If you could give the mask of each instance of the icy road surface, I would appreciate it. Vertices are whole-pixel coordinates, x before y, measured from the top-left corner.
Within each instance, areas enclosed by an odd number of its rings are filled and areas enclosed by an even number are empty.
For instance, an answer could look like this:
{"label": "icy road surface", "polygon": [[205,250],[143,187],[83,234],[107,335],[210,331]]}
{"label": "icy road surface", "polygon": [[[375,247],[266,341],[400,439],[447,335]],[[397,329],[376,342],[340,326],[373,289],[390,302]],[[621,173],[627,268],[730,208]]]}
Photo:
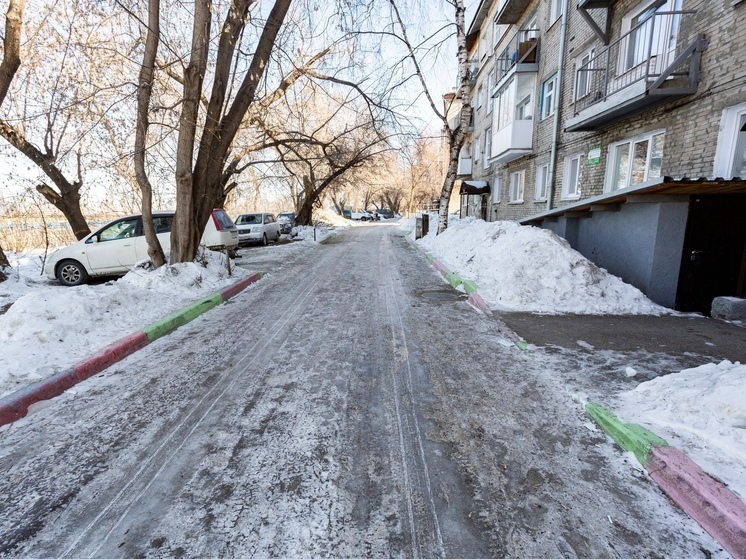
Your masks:
{"label": "icy road surface", "polygon": [[374,225],[348,230],[328,244],[283,259],[281,246],[246,251],[242,265],[250,267],[263,259],[271,274],[246,292],[53,401],[39,405],[32,415],[0,431],[0,557],[48,558],[322,558],[645,558],[726,557],[716,544],[673,505],[591,423],[571,397],[557,357],[539,350],[522,352],[500,335],[493,320],[477,313],[424,262],[392,226]]}

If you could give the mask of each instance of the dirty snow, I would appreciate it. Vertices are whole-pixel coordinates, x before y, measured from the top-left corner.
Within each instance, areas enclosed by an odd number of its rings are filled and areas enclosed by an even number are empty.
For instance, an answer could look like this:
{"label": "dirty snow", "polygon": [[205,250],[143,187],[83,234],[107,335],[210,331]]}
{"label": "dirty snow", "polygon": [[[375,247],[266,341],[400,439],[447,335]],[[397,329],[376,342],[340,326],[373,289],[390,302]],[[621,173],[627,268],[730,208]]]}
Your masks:
{"label": "dirty snow", "polygon": [[[436,235],[434,230],[417,242],[445,265],[464,279],[475,281],[480,295],[493,310],[547,313],[609,314],[643,314],[660,315],[669,311],[646,298],[639,290],[594,264],[569,246],[567,242],[551,231],[505,221],[487,222],[470,217],[465,219],[451,219],[444,234]],[[402,226],[413,230],[413,223]]]}

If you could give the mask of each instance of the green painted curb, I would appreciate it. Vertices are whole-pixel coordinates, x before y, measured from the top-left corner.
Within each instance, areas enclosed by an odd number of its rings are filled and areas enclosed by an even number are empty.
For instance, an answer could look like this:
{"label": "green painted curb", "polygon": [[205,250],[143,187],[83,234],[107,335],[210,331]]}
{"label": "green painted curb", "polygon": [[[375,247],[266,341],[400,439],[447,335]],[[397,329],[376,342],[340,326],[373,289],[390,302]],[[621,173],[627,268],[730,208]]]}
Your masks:
{"label": "green painted curb", "polygon": [[463,282],[462,283],[466,293],[468,295],[478,290],[478,287],[476,283],[470,280],[463,280]]}
{"label": "green painted curb", "polygon": [[148,342],[152,342],[161,337],[168,334],[191,321],[203,313],[223,303],[223,298],[221,293],[216,293],[170,315],[146,327],[142,331],[148,336]]}
{"label": "green painted curb", "polygon": [[641,465],[645,465],[652,447],[669,446],[666,441],[639,425],[622,423],[617,417],[604,407],[588,402],[584,408],[606,433],[625,450],[634,453]]}
{"label": "green painted curb", "polygon": [[462,284],[462,280],[458,275],[453,272],[449,272],[445,274],[445,279],[449,282],[451,286],[455,288]]}
{"label": "green painted curb", "polygon": [[430,254],[426,253],[423,253],[423,256],[425,260],[429,263],[432,263],[433,259],[433,258]]}

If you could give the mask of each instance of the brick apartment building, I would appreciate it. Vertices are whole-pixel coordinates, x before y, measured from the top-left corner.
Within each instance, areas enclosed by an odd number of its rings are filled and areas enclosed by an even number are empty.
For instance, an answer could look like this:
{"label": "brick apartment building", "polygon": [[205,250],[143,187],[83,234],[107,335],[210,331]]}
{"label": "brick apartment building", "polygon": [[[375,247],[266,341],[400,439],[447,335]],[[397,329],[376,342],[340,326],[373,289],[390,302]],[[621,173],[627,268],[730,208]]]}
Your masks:
{"label": "brick apartment building", "polygon": [[641,289],[654,301],[679,310],[708,312],[714,295],[746,296],[746,179],[746,120],[746,0],[482,0],[468,31],[472,81],[473,129],[461,155],[461,213],[489,220],[512,220],[553,230],[588,258]]}

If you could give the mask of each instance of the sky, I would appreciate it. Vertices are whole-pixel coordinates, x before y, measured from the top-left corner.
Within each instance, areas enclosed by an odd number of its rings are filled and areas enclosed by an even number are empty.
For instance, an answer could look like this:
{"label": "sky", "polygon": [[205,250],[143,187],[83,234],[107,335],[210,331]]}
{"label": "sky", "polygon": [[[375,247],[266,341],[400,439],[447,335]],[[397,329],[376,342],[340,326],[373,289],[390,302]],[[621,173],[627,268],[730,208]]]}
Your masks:
{"label": "sky", "polygon": [[[117,281],[67,288],[40,275],[41,266],[38,255],[9,253],[12,267],[9,280],[0,284],[0,308],[9,307],[0,317],[0,397],[76,364],[107,345],[198,299],[205,297],[251,273],[237,266],[228,277],[222,254],[212,253],[206,268],[192,263],[150,272],[138,267]],[[589,262],[550,231],[506,222],[489,222],[452,219],[449,227],[442,235],[431,234],[416,242],[463,278],[477,281],[480,294],[494,312],[525,311],[546,313],[633,314],[657,315],[673,312],[649,301],[640,291]],[[746,499],[746,373],[746,365],[721,361],[647,381],[620,395],[610,406],[624,422],[639,422],[680,449],[711,474],[728,484],[742,499]],[[355,224],[326,211],[320,217],[338,230],[326,227],[317,230],[315,242],[313,228],[296,228],[297,242],[254,249],[275,252],[283,261],[318,248],[318,241]],[[399,222],[402,230],[413,231],[413,219]],[[631,378],[637,374],[631,365],[622,373]]]}

